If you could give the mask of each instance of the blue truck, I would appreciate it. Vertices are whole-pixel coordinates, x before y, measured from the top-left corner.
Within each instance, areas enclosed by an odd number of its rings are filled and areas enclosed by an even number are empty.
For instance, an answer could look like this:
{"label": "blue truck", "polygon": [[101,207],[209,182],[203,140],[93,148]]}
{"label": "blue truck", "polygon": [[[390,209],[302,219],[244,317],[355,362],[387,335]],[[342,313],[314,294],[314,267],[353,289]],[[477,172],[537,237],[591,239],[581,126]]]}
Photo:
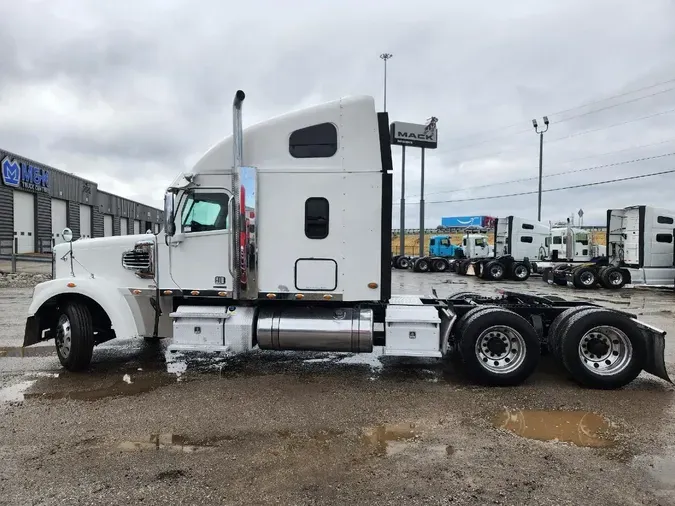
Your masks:
{"label": "blue truck", "polygon": [[456,260],[484,256],[491,254],[492,250],[488,243],[487,235],[481,233],[477,234],[466,234],[461,245],[452,244],[450,235],[434,235],[429,238],[428,249],[429,253],[427,256],[415,257],[400,255],[392,256],[392,267],[400,269],[412,268],[415,272],[444,272],[448,270],[452,270]]}

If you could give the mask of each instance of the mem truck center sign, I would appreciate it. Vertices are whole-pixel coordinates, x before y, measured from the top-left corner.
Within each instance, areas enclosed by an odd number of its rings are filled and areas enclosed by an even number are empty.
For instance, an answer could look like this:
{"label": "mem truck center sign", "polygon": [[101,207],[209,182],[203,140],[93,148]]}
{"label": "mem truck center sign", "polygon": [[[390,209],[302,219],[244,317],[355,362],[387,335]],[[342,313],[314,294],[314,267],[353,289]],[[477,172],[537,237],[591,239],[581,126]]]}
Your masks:
{"label": "mem truck center sign", "polygon": [[0,161],[0,171],[3,183],[7,186],[31,191],[48,193],[49,189],[49,171],[40,167],[31,164],[8,155]]}
{"label": "mem truck center sign", "polygon": [[437,133],[436,122],[432,120],[429,124],[418,124],[399,122],[392,123],[390,128],[391,144],[398,145],[425,148],[428,149],[437,149]]}

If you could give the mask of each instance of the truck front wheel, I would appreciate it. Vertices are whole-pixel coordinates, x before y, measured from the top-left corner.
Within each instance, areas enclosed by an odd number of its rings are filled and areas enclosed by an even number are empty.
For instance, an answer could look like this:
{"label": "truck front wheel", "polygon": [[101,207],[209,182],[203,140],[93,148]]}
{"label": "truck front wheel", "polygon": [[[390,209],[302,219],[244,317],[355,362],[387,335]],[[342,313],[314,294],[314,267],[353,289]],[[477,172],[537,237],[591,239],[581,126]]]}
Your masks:
{"label": "truck front wheel", "polygon": [[56,351],[60,362],[64,368],[70,371],[79,371],[87,368],[91,361],[94,345],[94,332],[91,314],[86,305],[76,301],[69,301],[59,307],[58,314],[52,333],[55,338]]}
{"label": "truck front wheel", "polygon": [[492,307],[493,308],[481,308],[474,313],[466,315],[458,329],[459,348],[468,373],[478,382],[498,386],[510,386],[520,384],[530,376],[538,364],[540,353],[540,343],[535,330],[525,319],[510,310]]}

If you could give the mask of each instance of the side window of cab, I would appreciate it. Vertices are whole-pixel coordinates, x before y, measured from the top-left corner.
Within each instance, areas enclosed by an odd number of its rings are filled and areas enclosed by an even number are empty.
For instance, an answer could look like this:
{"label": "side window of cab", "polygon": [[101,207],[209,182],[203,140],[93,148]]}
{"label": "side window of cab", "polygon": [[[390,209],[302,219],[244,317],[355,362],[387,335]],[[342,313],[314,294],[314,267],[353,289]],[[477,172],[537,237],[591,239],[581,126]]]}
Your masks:
{"label": "side window of cab", "polygon": [[189,193],[186,197],[181,216],[181,231],[185,233],[190,233],[207,231],[224,230],[229,229],[229,220],[228,211],[229,197],[226,193],[220,192],[203,192],[195,191]]}

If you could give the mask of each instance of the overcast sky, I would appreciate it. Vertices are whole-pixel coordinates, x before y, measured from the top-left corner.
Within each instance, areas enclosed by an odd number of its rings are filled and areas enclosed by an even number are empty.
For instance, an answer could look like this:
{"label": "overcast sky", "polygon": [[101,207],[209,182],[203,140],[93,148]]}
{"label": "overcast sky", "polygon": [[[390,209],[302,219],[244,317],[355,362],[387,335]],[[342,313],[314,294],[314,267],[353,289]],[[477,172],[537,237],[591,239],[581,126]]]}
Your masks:
{"label": "overcast sky", "polygon": [[[485,214],[495,216],[514,215],[536,218],[537,195],[464,202],[439,202],[537,190],[538,140],[530,121],[548,114],[551,124],[544,145],[544,174],[551,174],[675,152],[675,2],[671,0],[528,0],[467,2],[434,0],[418,4],[396,0],[383,2],[270,0],[236,3],[212,0],[93,1],[89,0],[0,1],[0,142],[5,149],[99,182],[100,188],[159,207],[164,189],[179,171],[186,170],[216,141],[231,133],[231,100],[237,87],[246,91],[245,126],[288,110],[352,94],[371,94],[382,108],[382,52],[394,53],[388,65],[388,111],[392,120],[423,123],[430,115],[438,116],[439,148],[426,154],[427,228],[439,225],[441,216]],[[656,177],[580,189],[543,193],[543,220],[557,220],[584,208],[586,224],[604,224],[605,208],[644,204],[675,208],[675,173]],[[543,179],[546,189],[675,169],[675,155]],[[419,226],[419,149],[407,150],[407,228]],[[394,226],[399,226],[400,147],[393,147],[395,169]],[[473,189],[461,189],[533,177],[527,181]]]}

